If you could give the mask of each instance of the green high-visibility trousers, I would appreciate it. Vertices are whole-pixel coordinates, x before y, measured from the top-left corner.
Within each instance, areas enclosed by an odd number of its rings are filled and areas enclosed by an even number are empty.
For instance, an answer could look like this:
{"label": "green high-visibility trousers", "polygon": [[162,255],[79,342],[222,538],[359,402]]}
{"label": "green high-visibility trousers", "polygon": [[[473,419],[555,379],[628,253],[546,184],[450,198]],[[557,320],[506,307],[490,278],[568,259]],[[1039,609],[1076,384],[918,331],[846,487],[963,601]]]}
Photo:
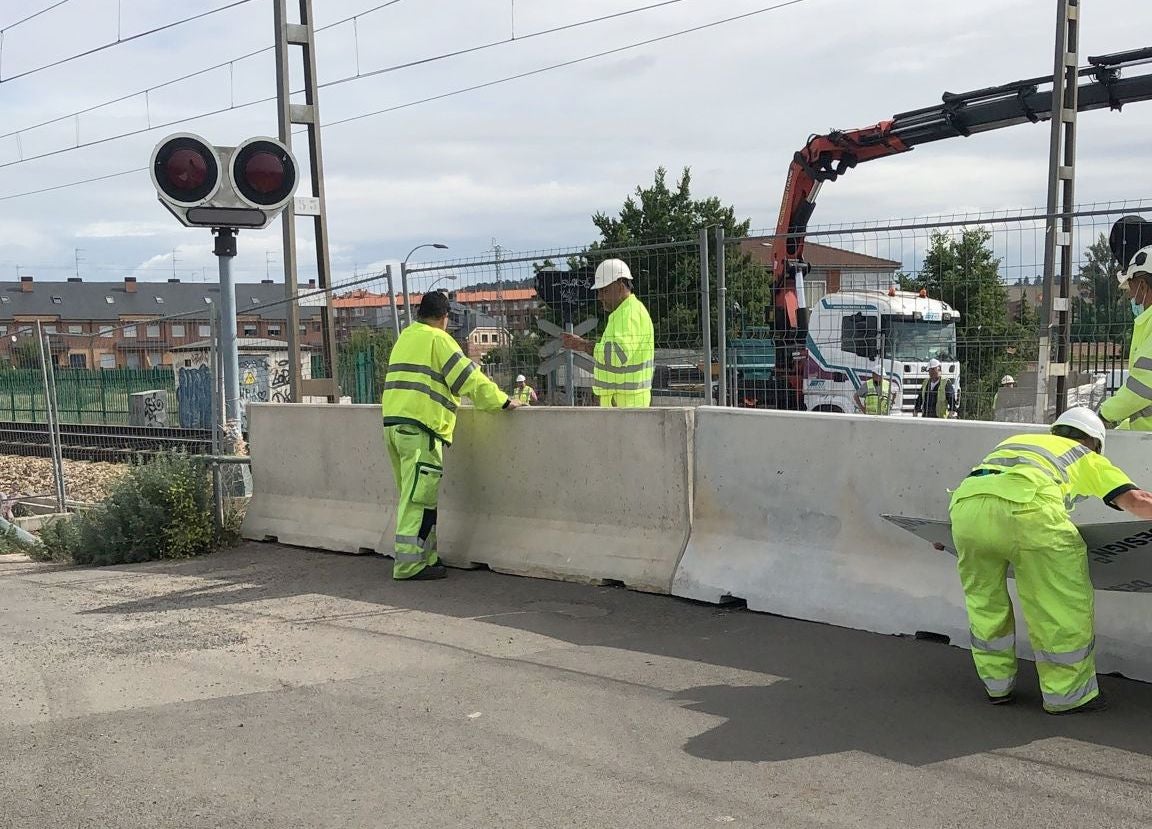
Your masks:
{"label": "green high-visibility trousers", "polygon": [[996,482],[989,481],[983,492],[954,500],[951,509],[952,528],[971,631],[971,650],[976,669],[990,697],[1006,696],[1012,692],[1016,680],[1015,623],[1007,582],[1009,564],[1013,568],[1019,599],[1034,650],[1045,710],[1057,712],[1076,708],[1099,696],[1094,659],[1094,594],[1088,571],[1086,547],[1055,487],[1039,488],[1025,482],[1016,501],[1008,474]]}
{"label": "green high-visibility trousers", "polygon": [[443,471],[443,449],[440,441],[418,427],[407,425],[385,426],[385,437],[398,494],[394,555],[393,578],[400,580],[411,578],[428,566],[438,563],[436,548],[436,532],[438,493]]}

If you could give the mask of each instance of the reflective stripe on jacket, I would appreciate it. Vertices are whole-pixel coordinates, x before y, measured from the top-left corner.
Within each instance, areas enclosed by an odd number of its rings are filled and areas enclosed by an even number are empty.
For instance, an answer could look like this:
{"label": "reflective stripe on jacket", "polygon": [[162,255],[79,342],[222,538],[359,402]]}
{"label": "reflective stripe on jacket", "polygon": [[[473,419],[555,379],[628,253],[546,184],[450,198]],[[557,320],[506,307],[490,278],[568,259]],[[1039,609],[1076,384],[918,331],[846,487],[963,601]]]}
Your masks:
{"label": "reflective stripe on jacket", "polygon": [[447,443],[451,443],[461,396],[468,396],[479,409],[494,410],[502,408],[508,402],[508,396],[464,355],[458,343],[445,330],[417,322],[404,329],[392,350],[381,401],[384,425],[412,424],[420,427]]}

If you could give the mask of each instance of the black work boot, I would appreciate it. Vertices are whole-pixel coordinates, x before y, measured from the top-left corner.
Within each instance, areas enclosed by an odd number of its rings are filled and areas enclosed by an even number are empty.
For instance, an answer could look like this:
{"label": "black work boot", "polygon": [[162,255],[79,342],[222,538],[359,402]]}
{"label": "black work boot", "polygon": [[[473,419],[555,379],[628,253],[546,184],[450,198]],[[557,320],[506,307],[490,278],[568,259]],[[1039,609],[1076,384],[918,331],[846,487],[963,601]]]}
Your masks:
{"label": "black work boot", "polygon": [[434,580],[446,578],[447,572],[447,568],[440,564],[426,566],[416,574],[402,581],[428,580]]}
{"label": "black work boot", "polygon": [[1014,694],[1010,692],[1007,694],[999,696],[994,696],[986,693],[986,698],[989,703],[993,705],[1002,705],[1011,704],[1015,702]]}

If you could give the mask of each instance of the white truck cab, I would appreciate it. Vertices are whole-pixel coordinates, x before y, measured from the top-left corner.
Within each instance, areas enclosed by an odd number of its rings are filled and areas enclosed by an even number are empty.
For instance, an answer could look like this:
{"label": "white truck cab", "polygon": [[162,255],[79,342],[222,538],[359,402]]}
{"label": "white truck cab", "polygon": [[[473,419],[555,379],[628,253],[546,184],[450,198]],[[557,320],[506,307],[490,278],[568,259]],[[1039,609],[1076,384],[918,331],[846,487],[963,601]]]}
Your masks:
{"label": "white truck cab", "polygon": [[929,298],[925,292],[890,290],[854,290],[825,295],[810,312],[804,392],[806,410],[851,413],[858,411],[853,399],[856,391],[870,376],[873,369],[879,367],[896,390],[897,400],[891,415],[911,415],[922,384],[928,377],[928,362],[933,359],[940,360],[943,379],[953,381],[958,399],[960,391],[960,368],[957,360],[956,331],[960,313],[944,302]]}

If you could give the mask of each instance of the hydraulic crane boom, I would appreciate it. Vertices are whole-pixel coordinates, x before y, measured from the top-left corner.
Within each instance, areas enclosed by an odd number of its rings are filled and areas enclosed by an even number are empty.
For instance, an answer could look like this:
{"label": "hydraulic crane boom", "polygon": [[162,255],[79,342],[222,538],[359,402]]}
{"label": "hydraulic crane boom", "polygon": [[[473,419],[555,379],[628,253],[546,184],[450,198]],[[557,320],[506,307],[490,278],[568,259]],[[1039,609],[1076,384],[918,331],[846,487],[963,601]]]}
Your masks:
{"label": "hydraulic crane boom", "polygon": [[[796,288],[809,268],[803,257],[807,229],[821,185],[838,178],[859,163],[909,151],[918,145],[955,137],[964,137],[1028,122],[1035,123],[1051,119],[1054,78],[1050,75],[964,93],[945,93],[939,105],[898,114],[891,119],[863,129],[833,132],[810,138],[804,148],[796,153],[789,169],[775,235],[772,244],[775,318],[776,370],[778,378],[786,379],[802,409],[803,353],[807,332],[806,310]],[[1152,46],[1142,49],[1089,58],[1090,65],[1079,70],[1080,77],[1089,79],[1078,88],[1078,112],[1107,108],[1117,110],[1127,103],[1152,100],[1152,72],[1121,78],[1121,70],[1152,63]]]}

